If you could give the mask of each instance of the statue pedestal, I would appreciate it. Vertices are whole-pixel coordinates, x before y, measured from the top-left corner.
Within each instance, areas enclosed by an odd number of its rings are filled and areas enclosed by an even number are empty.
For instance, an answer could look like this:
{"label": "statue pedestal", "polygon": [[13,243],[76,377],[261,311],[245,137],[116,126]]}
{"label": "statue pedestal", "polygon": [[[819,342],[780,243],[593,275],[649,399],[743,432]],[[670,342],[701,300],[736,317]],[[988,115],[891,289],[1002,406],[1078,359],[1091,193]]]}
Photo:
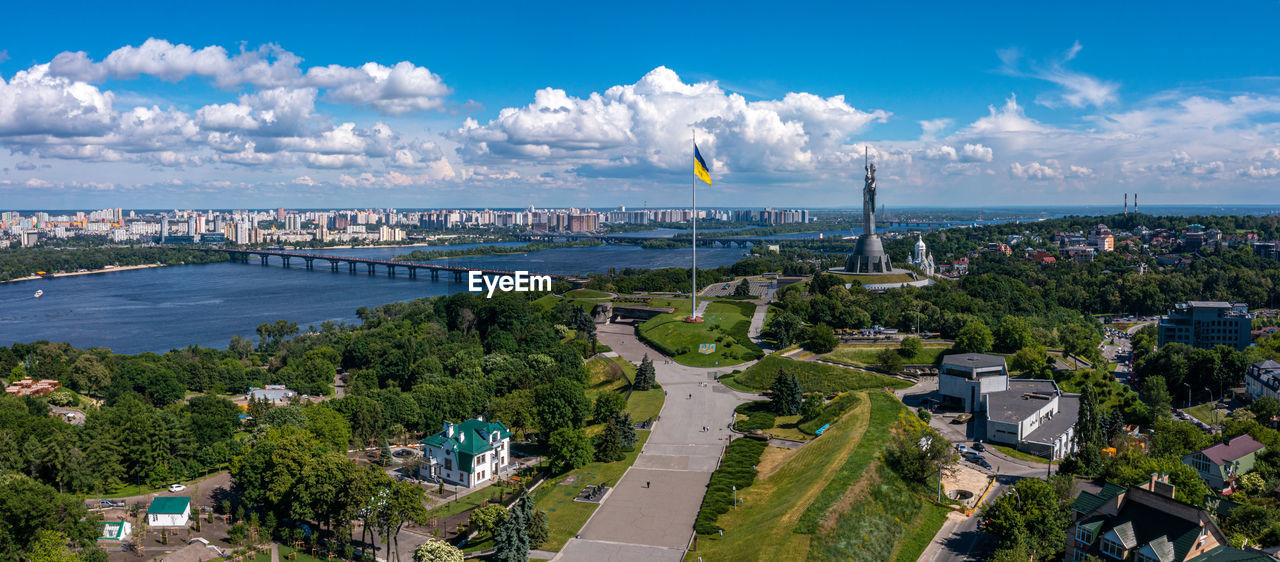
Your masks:
{"label": "statue pedestal", "polygon": [[850,273],[889,273],[893,270],[889,257],[884,251],[880,238],[874,234],[865,234],[859,237],[854,252],[847,260],[845,269]]}

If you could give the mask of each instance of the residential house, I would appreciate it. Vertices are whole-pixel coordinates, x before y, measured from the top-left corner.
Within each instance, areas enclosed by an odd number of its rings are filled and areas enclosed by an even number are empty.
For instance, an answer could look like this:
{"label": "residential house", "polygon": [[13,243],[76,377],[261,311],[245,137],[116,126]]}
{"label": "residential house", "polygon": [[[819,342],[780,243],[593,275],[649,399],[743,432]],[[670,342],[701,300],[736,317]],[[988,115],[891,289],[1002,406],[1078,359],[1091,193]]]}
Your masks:
{"label": "residential house", "polygon": [[425,462],[419,468],[420,477],[440,479],[455,485],[474,487],[493,479],[511,468],[510,432],[505,425],[497,421],[486,421],[481,416],[456,424],[446,421],[441,432],[422,440]]}
{"label": "residential house", "polygon": [[1265,360],[1251,364],[1246,372],[1245,383],[1246,392],[1251,399],[1255,400],[1264,396],[1273,398],[1280,399],[1280,364],[1272,360]]}
{"label": "residential house", "polygon": [[1209,447],[1183,457],[1183,463],[1196,469],[1202,479],[1212,488],[1219,491],[1230,492],[1236,477],[1252,470],[1257,456],[1265,450],[1265,446],[1246,434]]}
{"label": "residential house", "polygon": [[155,497],[147,509],[147,522],[149,527],[185,527],[189,524],[190,514],[190,497]]}
{"label": "residential house", "polygon": [[1225,535],[1207,511],[1175,499],[1175,487],[1169,483],[1166,475],[1152,474],[1149,481],[1139,486],[1125,487],[1110,483],[1101,484],[1084,483],[1071,508],[1072,523],[1067,533],[1065,560],[1078,561],[1091,557],[1103,560],[1132,560],[1138,562],[1205,562],[1223,560],[1275,560],[1264,553],[1231,547]]}

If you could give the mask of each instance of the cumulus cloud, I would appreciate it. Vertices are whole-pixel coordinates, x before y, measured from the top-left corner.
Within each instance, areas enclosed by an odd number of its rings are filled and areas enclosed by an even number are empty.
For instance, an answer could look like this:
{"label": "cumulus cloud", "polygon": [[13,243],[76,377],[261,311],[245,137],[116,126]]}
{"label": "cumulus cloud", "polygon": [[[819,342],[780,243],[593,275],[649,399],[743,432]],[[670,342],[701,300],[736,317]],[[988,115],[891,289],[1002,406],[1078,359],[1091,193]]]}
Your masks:
{"label": "cumulus cloud", "polygon": [[1251,179],[1265,179],[1275,177],[1280,174],[1280,168],[1268,167],[1264,167],[1254,162],[1248,168],[1238,170],[1237,173],[1239,176]]}
{"label": "cumulus cloud", "polygon": [[925,141],[930,141],[935,140],[938,133],[952,126],[954,121],[949,118],[940,118],[938,119],[918,121],[922,130],[920,140]]}
{"label": "cumulus cloud", "polygon": [[1058,160],[1049,159],[1042,163],[1035,161],[1025,164],[1017,162],[1011,163],[1009,170],[1012,178],[1041,181],[1052,180],[1060,180],[1066,178],[1086,178],[1093,175],[1093,170],[1084,166],[1072,165],[1063,166]]}
{"label": "cumulus cloud", "polygon": [[623,177],[684,170],[688,165],[690,133],[697,132],[699,146],[715,174],[735,172],[765,176],[812,172],[823,162],[842,165],[853,160],[848,148],[852,136],[874,123],[886,121],[891,114],[882,110],[863,111],[852,106],[842,96],[822,97],[806,93],[789,93],[781,99],[748,102],[741,95],[724,92],[716,82],[685,83],[673,70],[659,66],[633,84],[619,85],[580,99],[554,87],[537,91],[529,106],[503,108],[497,117],[484,125],[469,119],[450,136],[462,144],[463,159],[476,163],[499,162],[505,160],[574,163],[580,172],[591,175]]}

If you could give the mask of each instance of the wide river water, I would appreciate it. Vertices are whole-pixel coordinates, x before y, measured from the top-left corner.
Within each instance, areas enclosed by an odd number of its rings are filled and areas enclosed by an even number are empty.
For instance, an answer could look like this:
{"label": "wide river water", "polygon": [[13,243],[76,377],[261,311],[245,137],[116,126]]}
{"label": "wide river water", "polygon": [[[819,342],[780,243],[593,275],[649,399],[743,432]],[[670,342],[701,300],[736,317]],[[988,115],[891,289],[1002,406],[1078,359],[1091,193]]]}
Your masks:
{"label": "wide river water", "polygon": [[[223,349],[233,334],[254,338],[257,324],[283,319],[297,322],[302,331],[326,321],[357,322],[357,308],[466,291],[465,283],[455,283],[449,275],[435,281],[421,271],[418,279],[409,279],[404,271],[394,278],[386,277],[386,267],[379,267],[376,276],[370,278],[362,265],[354,275],[343,266],[339,273],[330,272],[325,262],[317,262],[315,270],[307,271],[300,260],[293,260],[291,270],[283,269],[277,257],[265,268],[257,262],[176,266],[0,284],[0,345],[43,340],[68,342],[77,347],[106,347],[121,353],[162,352],[195,344]],[[565,248],[522,254],[450,259],[448,263],[465,267],[561,274],[603,273],[610,268],[689,267],[689,249],[655,250],[622,244],[585,248]],[[744,256],[743,248],[698,248],[699,268],[711,268],[732,264]],[[354,257],[389,258],[413,250],[460,249],[468,245],[421,248],[367,248],[328,250],[324,252]],[[41,299],[32,298],[37,288],[45,292]]]}

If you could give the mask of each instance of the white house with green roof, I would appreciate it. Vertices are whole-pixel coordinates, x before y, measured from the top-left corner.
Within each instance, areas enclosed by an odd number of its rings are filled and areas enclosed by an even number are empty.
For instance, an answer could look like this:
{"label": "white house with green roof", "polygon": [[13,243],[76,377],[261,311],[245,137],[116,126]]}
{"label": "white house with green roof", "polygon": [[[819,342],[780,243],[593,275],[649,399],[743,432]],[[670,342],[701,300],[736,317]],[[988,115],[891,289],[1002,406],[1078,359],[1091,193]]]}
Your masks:
{"label": "white house with green roof", "polygon": [[497,421],[485,421],[482,416],[456,424],[446,421],[441,432],[422,440],[424,461],[418,470],[421,478],[440,479],[455,485],[473,487],[493,479],[511,468],[510,432],[505,425]]}
{"label": "white house with green roof", "polygon": [[190,497],[155,497],[147,509],[148,527],[187,527],[190,517]]}

